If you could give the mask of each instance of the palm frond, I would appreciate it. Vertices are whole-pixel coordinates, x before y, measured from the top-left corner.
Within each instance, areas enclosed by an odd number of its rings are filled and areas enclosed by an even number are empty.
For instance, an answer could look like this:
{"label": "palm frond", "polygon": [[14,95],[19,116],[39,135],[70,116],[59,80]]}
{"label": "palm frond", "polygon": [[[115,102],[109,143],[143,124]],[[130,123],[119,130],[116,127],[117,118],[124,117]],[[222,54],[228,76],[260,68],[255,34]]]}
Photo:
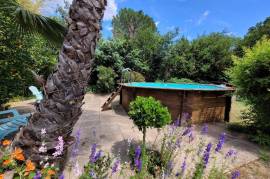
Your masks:
{"label": "palm frond", "polygon": [[10,14],[14,19],[18,27],[19,32],[23,35],[24,34],[29,34],[37,33],[42,35],[47,39],[58,44],[62,43],[64,37],[66,32],[67,31],[65,26],[52,19],[48,17],[33,13],[30,11],[25,9],[16,2],[17,1],[11,0],[6,0],[2,3],[3,0],[0,0],[0,10],[5,9],[3,10],[7,10],[11,12]]}

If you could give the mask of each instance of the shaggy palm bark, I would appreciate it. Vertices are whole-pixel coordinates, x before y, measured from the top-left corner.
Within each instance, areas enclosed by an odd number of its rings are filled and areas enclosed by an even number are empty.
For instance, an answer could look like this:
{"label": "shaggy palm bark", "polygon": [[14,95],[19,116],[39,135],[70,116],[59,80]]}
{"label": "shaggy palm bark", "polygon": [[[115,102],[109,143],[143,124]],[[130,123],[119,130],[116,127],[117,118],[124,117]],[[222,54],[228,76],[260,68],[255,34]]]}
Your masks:
{"label": "shaggy palm bark", "polygon": [[[106,4],[106,0],[74,0],[70,8],[68,23],[68,31],[65,37],[62,48],[60,52],[57,66],[53,74],[50,75],[44,85],[44,90],[45,98],[38,104],[36,104],[36,111],[31,117],[27,126],[21,129],[21,130],[15,138],[13,146],[22,148],[24,150],[26,157],[36,162],[43,160],[44,156],[51,155],[55,150],[54,148],[57,144],[57,137],[62,136],[65,142],[65,152],[72,139],[71,134],[74,126],[82,113],[82,108],[85,91],[90,74],[91,68],[91,64],[94,58],[96,44],[98,40],[101,27],[101,22]],[[45,128],[47,132],[46,137],[45,135],[46,146],[48,150],[46,154],[39,152],[41,141],[45,139],[41,135],[41,129]],[[48,160],[57,160],[52,157]],[[42,80],[38,80],[42,83]]]}

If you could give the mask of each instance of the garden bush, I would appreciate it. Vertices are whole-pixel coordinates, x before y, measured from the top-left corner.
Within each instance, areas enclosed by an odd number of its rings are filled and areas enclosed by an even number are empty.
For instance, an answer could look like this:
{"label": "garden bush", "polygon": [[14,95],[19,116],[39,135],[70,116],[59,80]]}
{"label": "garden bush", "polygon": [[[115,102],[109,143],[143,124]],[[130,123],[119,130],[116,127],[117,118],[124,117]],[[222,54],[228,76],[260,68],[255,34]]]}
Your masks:
{"label": "garden bush", "polygon": [[135,101],[131,102],[130,107],[129,105],[130,110],[128,114],[140,131],[142,131],[143,135],[143,143],[145,146],[146,129],[150,127],[160,128],[171,122],[171,116],[167,108],[167,107],[162,106],[160,102],[156,100],[152,97],[142,97],[138,96],[135,100]]}
{"label": "garden bush", "polygon": [[166,82],[173,83],[194,83],[194,81],[186,78],[179,78],[181,79],[175,78],[171,78]]}
{"label": "garden bush", "polygon": [[139,72],[131,71],[132,72],[126,71],[128,72],[124,72],[122,75],[122,78],[123,82],[144,82],[145,80],[144,76],[140,73]]}
{"label": "garden bush", "polygon": [[116,74],[113,70],[113,69],[109,67],[100,66],[97,68],[98,74],[98,80],[96,86],[98,91],[101,92],[110,92],[114,90],[115,86],[115,79],[117,75]]}
{"label": "garden bush", "polygon": [[236,87],[237,91],[237,95],[250,106],[249,112],[243,117],[247,119],[251,122],[249,124],[256,129],[252,131],[260,130],[269,134],[270,134],[270,85],[270,40],[264,39],[256,44],[253,48],[245,50],[245,54],[242,58],[238,57],[234,57],[234,66],[228,72],[232,82]]}

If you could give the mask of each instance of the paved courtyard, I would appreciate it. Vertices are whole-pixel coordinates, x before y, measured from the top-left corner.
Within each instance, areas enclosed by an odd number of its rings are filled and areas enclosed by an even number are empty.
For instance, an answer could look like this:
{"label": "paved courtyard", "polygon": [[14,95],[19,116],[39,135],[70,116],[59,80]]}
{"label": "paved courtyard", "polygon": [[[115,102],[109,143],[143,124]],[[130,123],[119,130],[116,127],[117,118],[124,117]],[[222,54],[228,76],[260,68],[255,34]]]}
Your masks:
{"label": "paved courtyard", "polygon": [[[90,146],[95,143],[103,150],[111,153],[116,156],[120,153],[124,153],[126,149],[127,139],[131,138],[135,141],[138,141],[142,139],[141,133],[133,124],[123,109],[118,103],[118,99],[116,99],[112,106],[112,110],[102,111],[100,110],[101,105],[105,102],[108,95],[87,94],[85,98],[85,104],[83,107],[83,113],[76,125],[73,132],[74,136],[78,129],[81,133],[79,150],[78,161],[81,168],[89,160]],[[245,136],[241,134],[225,131],[225,127],[223,123],[216,123],[212,124],[209,124],[209,132],[204,140],[216,143],[217,139],[222,132],[226,132],[227,138],[223,150],[227,151],[232,148],[238,151],[237,161],[230,167],[240,169],[258,160],[258,155],[260,148],[256,145],[247,141]],[[33,110],[32,101],[26,101],[13,104],[12,105],[21,111],[28,112]],[[156,138],[158,131],[154,129],[147,130],[147,139],[148,143],[153,143]],[[66,168],[65,172],[66,178],[75,178],[74,173]],[[200,126],[195,126],[195,138],[200,138]],[[244,178],[257,178],[253,176],[248,176]],[[121,159],[124,161],[127,159],[123,158]],[[184,156],[180,156],[179,160]]]}

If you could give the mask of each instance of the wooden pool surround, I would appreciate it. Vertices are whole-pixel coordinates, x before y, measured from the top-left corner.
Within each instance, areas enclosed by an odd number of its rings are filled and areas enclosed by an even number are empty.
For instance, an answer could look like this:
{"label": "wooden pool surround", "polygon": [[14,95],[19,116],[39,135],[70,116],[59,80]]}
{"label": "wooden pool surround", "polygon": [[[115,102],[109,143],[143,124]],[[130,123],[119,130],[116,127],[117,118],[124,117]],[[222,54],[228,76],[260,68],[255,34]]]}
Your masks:
{"label": "wooden pool surround", "polygon": [[173,119],[181,118],[182,113],[187,113],[191,114],[192,123],[197,123],[225,121],[229,121],[230,112],[231,106],[231,98],[230,94],[235,90],[231,87],[227,87],[223,89],[217,90],[180,89],[171,89],[157,88],[139,87],[129,86],[125,84],[121,84],[122,88],[120,95],[120,102],[126,111],[128,111],[130,102],[134,100],[138,96],[142,96],[146,97],[151,96],[160,101],[163,105],[167,107]]}

